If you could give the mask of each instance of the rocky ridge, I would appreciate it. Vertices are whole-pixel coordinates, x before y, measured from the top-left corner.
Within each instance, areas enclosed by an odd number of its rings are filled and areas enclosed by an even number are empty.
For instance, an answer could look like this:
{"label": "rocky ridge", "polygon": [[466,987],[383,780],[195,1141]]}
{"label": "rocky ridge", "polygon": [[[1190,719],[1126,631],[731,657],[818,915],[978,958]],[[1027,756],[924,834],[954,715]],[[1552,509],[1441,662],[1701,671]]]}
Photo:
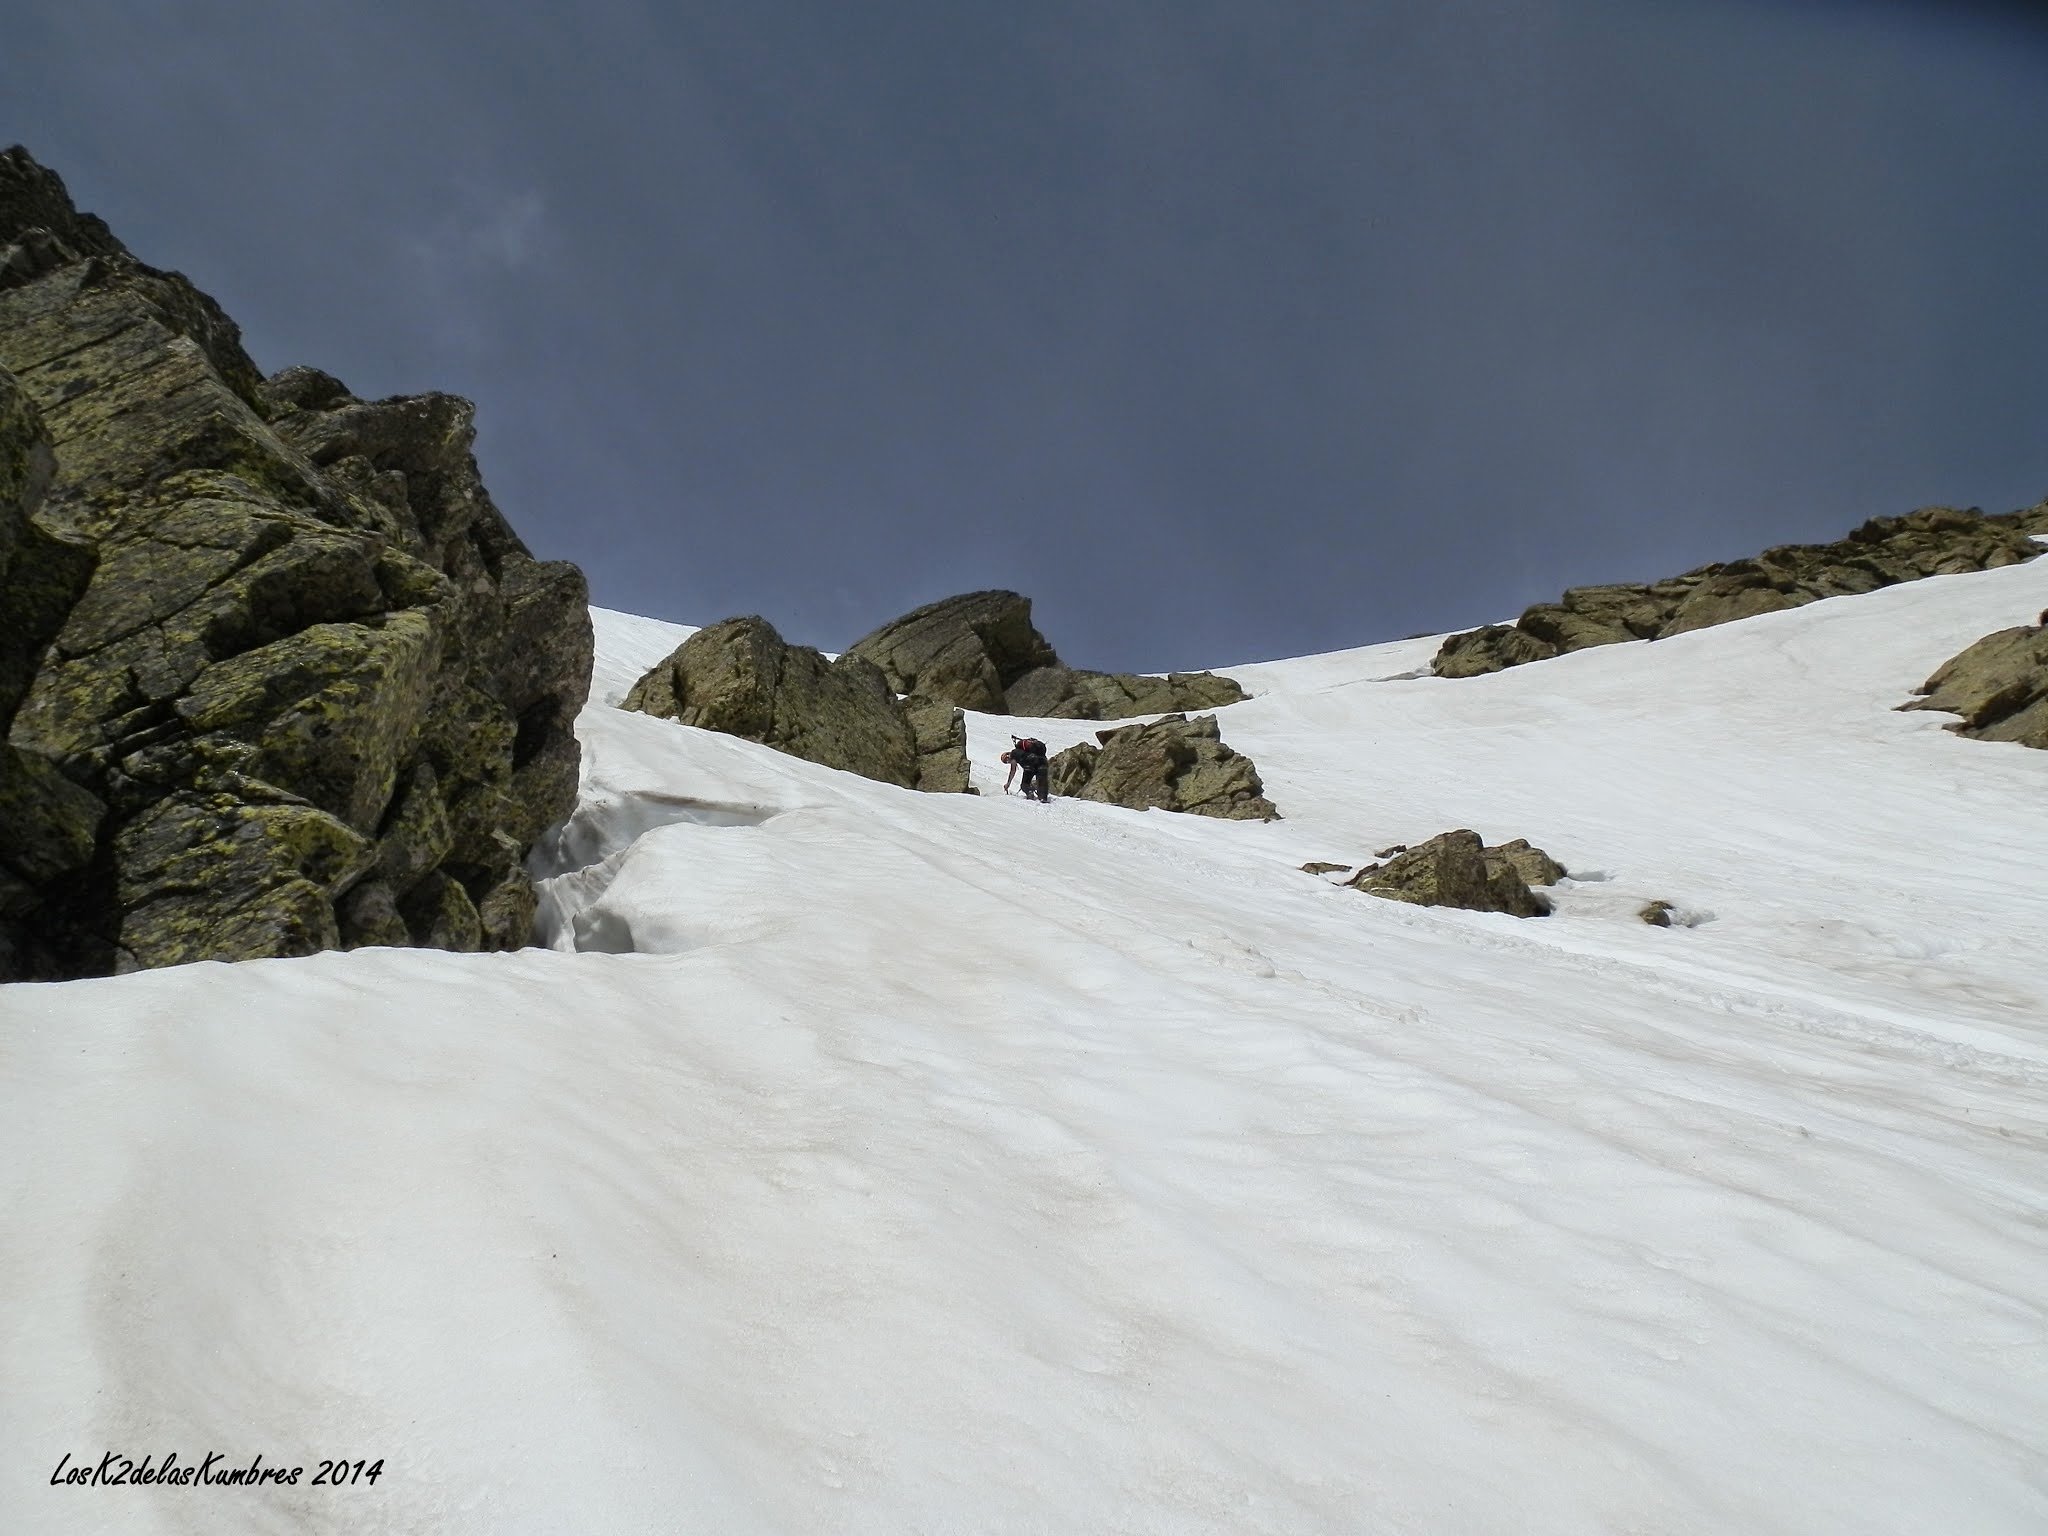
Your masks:
{"label": "rocky ridge", "polygon": [[1991,569],[2027,561],[2044,551],[2029,535],[2048,532],[2048,502],[2017,512],[1990,517],[1976,509],[1924,508],[1903,516],[1872,519],[1833,544],[1777,546],[1752,559],[1708,565],[1661,582],[1572,588],[1556,603],[1531,606],[1512,626],[1494,625],[1452,636],[1443,643],[1431,666],[1436,675],[1449,678],[1476,676],[1600,645],[1668,637],[1834,596],[1857,594],[1921,577]]}
{"label": "rocky ridge", "polygon": [[[936,602],[879,628],[833,662],[808,647],[790,645],[760,616],[728,619],[694,635],[637,681],[621,706],[738,736],[838,769],[925,792],[973,793],[963,709],[1065,719],[1165,712],[1178,701],[1238,702],[1246,696],[1234,681],[1205,673],[1154,677],[1067,669],[1032,623],[1030,599],[1005,591],[984,591]],[[1054,792],[1136,808],[1154,807],[1244,819],[1277,817],[1250,761],[1222,744],[1215,721],[1173,713],[1154,726],[1112,730],[1052,760]]]}
{"label": "rocky ridge", "polygon": [[364,402],[311,368],[262,377],[223,310],[183,277],[139,262],[97,218],[75,211],[59,179],[17,148],[0,155],[0,699],[8,746],[0,767],[0,978],[72,976],[197,960],[289,955],[365,943],[509,949],[527,941],[535,901],[521,861],[540,833],[572,808],[580,758],[572,723],[590,682],[591,637],[584,580],[573,565],[535,560],[490,501],[472,455],[473,407],[447,394]]}

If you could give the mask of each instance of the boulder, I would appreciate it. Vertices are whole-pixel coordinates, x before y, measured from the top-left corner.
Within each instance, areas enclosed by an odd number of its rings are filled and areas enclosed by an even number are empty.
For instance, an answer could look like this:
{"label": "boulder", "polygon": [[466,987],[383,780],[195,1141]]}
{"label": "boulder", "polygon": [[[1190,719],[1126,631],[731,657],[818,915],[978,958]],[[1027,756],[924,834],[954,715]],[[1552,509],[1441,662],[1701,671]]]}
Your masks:
{"label": "boulder", "polygon": [[898,694],[917,694],[979,712],[1044,718],[1113,719],[1215,708],[1245,700],[1246,694],[1233,680],[1206,672],[1159,676],[1091,671],[1067,667],[1032,624],[1030,600],[1010,591],[990,591],[962,595],[932,603],[879,628],[853,645],[850,652],[876,662]]}
{"label": "boulder", "polygon": [[1515,626],[1489,625],[1476,630],[1448,637],[1432,662],[1432,669],[1439,677],[1458,678],[1482,675],[1561,654],[1557,646]]}
{"label": "boulder", "polygon": [[[0,977],[69,976],[190,960],[298,954],[347,942],[400,942],[401,915],[430,884],[439,911],[500,897],[484,945],[511,948],[528,938],[518,896],[524,851],[574,806],[579,754],[572,723],[588,689],[592,645],[584,581],[573,565],[535,561],[491,501],[473,459],[473,407],[447,394],[362,402],[331,376],[301,367],[263,378],[224,311],[181,276],[144,266],[96,218],[76,212],[54,175],[16,148],[0,155],[0,367],[12,376],[0,386],[0,724],[8,728],[0,796],[38,807],[0,837],[33,844],[34,876],[1,875]],[[21,485],[48,485],[24,527]]]}
{"label": "boulder", "polygon": [[896,694],[920,694],[975,711],[1005,713],[1004,690],[1033,669],[1060,665],[1058,655],[1032,624],[1030,599],[1009,591],[986,591],[957,596],[928,604],[879,628],[851,646],[849,653],[877,665]]}
{"label": "boulder", "polygon": [[1190,718],[1175,714],[1153,723],[1127,726],[1097,733],[1097,744],[1081,743],[1052,757],[1050,769],[1053,794],[1138,809],[1159,809],[1235,819],[1277,820],[1280,813],[1267,798],[1253,762],[1223,743],[1214,716]]}
{"label": "boulder", "polygon": [[878,666],[853,652],[829,662],[816,650],[787,643],[765,619],[752,616],[726,620],[697,632],[634,684],[622,706],[755,741],[807,760],[910,789],[920,782],[921,758],[916,730]]}
{"label": "boulder", "polygon": [[1567,873],[1564,867],[1542,850],[1533,846],[1525,839],[1518,838],[1502,845],[1485,847],[1483,851],[1491,873],[1503,867],[1512,871],[1528,886],[1550,886],[1565,878]]}
{"label": "boulder", "polygon": [[1247,696],[1234,680],[1206,672],[1157,676],[1089,671],[1058,666],[1036,668],[1010,684],[1005,691],[1005,713],[1040,718],[1097,719],[1127,719],[1143,715],[1217,708],[1243,701]]}
{"label": "boulder", "polygon": [[1672,916],[1676,909],[1672,903],[1660,899],[1647,902],[1638,912],[1639,919],[1645,924],[1670,929],[1673,920]]}
{"label": "boulder", "polygon": [[960,709],[944,701],[913,696],[903,701],[903,709],[911,727],[919,760],[915,785],[920,791],[942,793],[977,793],[972,787],[964,717]]}
{"label": "boulder", "polygon": [[1780,546],[1751,559],[1706,566],[1660,582],[1569,589],[1558,603],[1532,605],[1512,626],[1494,625],[1448,637],[1431,665],[1436,675],[1448,678],[1476,676],[1593,647],[1638,639],[1657,639],[1928,576],[1992,569],[2032,559],[2043,551],[2030,535],[2048,532],[2048,501],[2018,512],[1990,517],[1975,509],[1928,507],[1900,517],[1873,519],[1831,544]]}
{"label": "boulder", "polygon": [[2010,628],[1985,636],[1942,665],[1917,691],[1923,696],[1899,708],[1950,712],[1962,717],[1948,729],[1979,739],[2012,742],[2048,750],[2048,624]]}
{"label": "boulder", "polygon": [[1346,884],[1367,893],[1413,904],[1507,913],[1519,917],[1548,916],[1552,909],[1549,900],[1533,890],[1521,870],[1542,874],[1554,869],[1562,879],[1562,867],[1523,840],[1493,848],[1485,847],[1476,831],[1461,829],[1439,835],[1400,854],[1385,864],[1367,867]]}

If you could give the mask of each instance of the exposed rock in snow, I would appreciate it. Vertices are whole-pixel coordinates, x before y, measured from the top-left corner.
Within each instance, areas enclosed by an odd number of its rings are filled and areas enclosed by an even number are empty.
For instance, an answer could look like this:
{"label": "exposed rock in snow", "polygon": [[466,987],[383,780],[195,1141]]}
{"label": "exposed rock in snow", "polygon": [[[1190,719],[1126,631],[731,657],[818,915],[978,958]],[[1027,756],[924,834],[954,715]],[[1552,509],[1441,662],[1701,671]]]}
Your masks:
{"label": "exposed rock in snow", "polygon": [[1417,905],[1506,913],[1519,917],[1550,916],[1552,902],[1529,888],[1534,884],[1551,884],[1564,876],[1563,868],[1523,839],[1495,847],[1484,846],[1477,832],[1461,829],[1440,834],[1401,853],[1386,864],[1369,866],[1347,883],[1354,888],[1370,894]]}
{"label": "exposed rock in snow", "polygon": [[2048,749],[2048,614],[2043,614],[2043,624],[2009,628],[1986,636],[1943,664],[1917,691],[1925,697],[1899,707],[1903,709],[1946,711],[1963,717],[1948,728],[1971,737]]}
{"label": "exposed rock in snow", "polygon": [[1447,638],[1432,665],[1437,676],[1467,678],[1595,646],[1671,636],[1798,606],[1826,597],[1861,593],[1920,577],[1999,568],[2035,558],[2042,549],[2029,535],[2048,532],[2048,501],[2022,511],[1991,517],[1976,509],[1930,507],[1903,516],[1872,519],[1841,540],[1829,544],[1780,546],[1751,559],[1711,565],[1654,584],[1593,586],[1568,590],[1558,603],[1532,606],[1512,626],[1492,625]]}
{"label": "exposed rock in snow", "polygon": [[947,702],[914,695],[902,703],[913,732],[918,759],[916,789],[937,793],[973,793],[964,719],[961,710]]}
{"label": "exposed rock in snow", "polygon": [[1233,819],[1275,820],[1281,813],[1264,795],[1264,787],[1252,761],[1223,742],[1214,716],[1169,715],[1154,723],[1125,726],[1097,733],[1098,745],[1081,742],[1054,756],[1050,764],[1053,794],[1138,809],[1158,809]]}
{"label": "exposed rock in snow", "polygon": [[750,616],[730,619],[697,631],[641,678],[627,695],[623,707],[758,742],[813,762],[907,788],[917,787],[921,770],[919,741],[910,719],[879,668],[865,657],[848,653],[831,662],[813,648],[786,643],[768,620]]}
{"label": "exposed rock in snow", "polygon": [[[316,369],[293,369],[263,380],[223,310],[182,277],[138,262],[97,218],[73,210],[60,180],[17,149],[0,154],[0,362],[39,410],[44,438],[8,383],[0,391],[0,719],[13,715],[1,769],[0,976],[69,976],[198,960],[298,955],[347,943],[442,942],[443,918],[407,927],[407,911],[492,910],[476,941],[504,947],[525,942],[526,849],[574,806],[580,754],[572,726],[590,683],[591,641],[584,579],[573,565],[535,561],[489,500],[471,453],[473,407],[446,394],[365,403]],[[21,467],[57,444],[48,498],[26,523]],[[80,545],[96,562],[81,587]]]}
{"label": "exposed rock in snow", "polygon": [[979,712],[1049,719],[1127,719],[1150,714],[1220,707],[1242,701],[1247,696],[1233,680],[1204,672],[1157,676],[1089,671],[1066,666],[1031,622],[1031,601],[1011,591],[986,591],[935,601],[881,627],[850,648],[880,665],[898,693],[927,695]]}
{"label": "exposed rock in snow", "polygon": [[855,643],[848,652],[878,664],[898,694],[921,694],[979,712],[1004,713],[1004,689],[1032,670],[1061,664],[1048,641],[1032,625],[1030,599],[1008,591],[986,591],[956,596],[931,603],[886,624]]}
{"label": "exposed rock in snow", "polygon": [[1162,676],[1087,671],[1059,666],[1034,669],[1006,689],[1006,709],[1009,714],[1051,719],[1128,719],[1150,714],[1217,708],[1244,701],[1245,693],[1234,680],[1211,673],[1173,673]]}

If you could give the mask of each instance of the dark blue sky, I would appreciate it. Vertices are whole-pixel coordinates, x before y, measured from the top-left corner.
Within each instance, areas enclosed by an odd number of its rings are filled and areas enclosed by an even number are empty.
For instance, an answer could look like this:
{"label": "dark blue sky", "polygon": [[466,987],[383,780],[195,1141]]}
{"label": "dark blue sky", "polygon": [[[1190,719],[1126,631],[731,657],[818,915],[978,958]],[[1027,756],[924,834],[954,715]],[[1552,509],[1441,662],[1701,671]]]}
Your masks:
{"label": "dark blue sky", "polygon": [[2028,7],[1703,1],[1039,0],[1029,6],[968,0],[581,0],[573,6],[451,0],[67,0],[10,17],[0,61],[0,142],[22,141],[146,260],[184,270],[235,314],[260,365],[318,364],[366,395],[448,388],[480,402],[480,456],[495,497],[537,552],[581,561],[603,604],[696,623],[758,610],[796,638],[833,648],[916,603],[977,586],[1017,587],[1070,662],[1155,669],[1265,658],[1489,621],[1579,582],[1656,577],[1940,500],[2007,510],[2048,493],[2048,49]]}

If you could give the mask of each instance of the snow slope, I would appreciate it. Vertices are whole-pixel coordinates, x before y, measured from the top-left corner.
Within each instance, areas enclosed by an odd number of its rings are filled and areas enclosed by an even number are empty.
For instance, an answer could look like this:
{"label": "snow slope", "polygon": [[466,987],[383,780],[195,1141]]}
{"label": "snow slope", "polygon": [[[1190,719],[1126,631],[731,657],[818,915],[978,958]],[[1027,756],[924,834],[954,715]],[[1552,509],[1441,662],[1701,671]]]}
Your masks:
{"label": "snow slope", "polygon": [[[548,949],[494,957],[368,952],[0,991],[0,1532],[2040,1532],[2048,1512],[2048,753],[1963,740],[1893,706],[1950,653],[2048,604],[2047,559],[1452,683],[1419,676],[1434,639],[1232,670],[1257,696],[1222,715],[1288,819],[1260,826],[1001,797],[996,756],[1018,721],[970,719],[983,797],[921,797],[609,705],[686,630],[602,611],[582,809],[546,850]],[[1382,903],[1298,871],[1458,826],[1536,841],[1577,872],[1543,922]],[[288,1465],[384,1457],[377,1484],[335,1488],[49,1487],[61,1456],[95,1465],[104,1451]],[[1693,926],[1652,930],[1633,913],[1667,898]],[[1056,748],[1094,726],[1034,724]]]}

